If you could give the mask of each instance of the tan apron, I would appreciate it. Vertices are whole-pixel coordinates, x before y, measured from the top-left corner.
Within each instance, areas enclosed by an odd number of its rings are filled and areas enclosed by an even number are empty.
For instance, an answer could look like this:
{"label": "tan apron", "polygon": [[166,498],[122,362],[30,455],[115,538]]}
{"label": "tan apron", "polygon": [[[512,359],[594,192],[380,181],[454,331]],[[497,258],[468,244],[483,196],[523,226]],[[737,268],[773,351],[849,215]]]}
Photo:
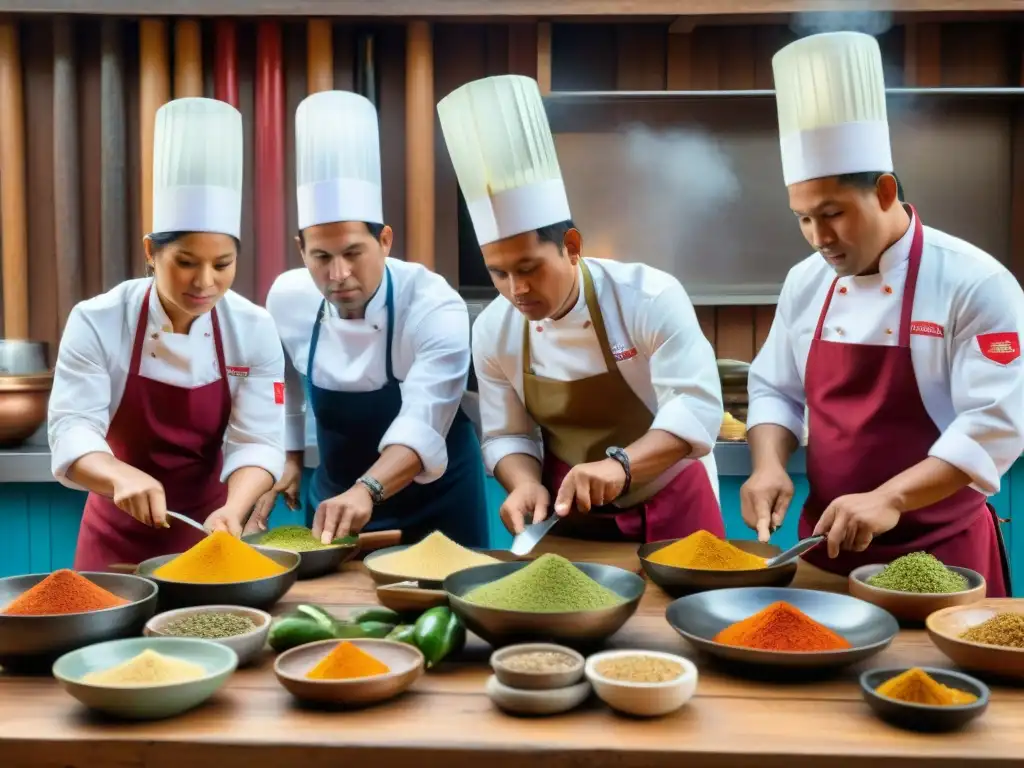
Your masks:
{"label": "tan apron", "polygon": [[[544,449],[543,481],[554,499],[563,479],[573,465],[604,460],[606,448],[613,446],[626,447],[648,432],[655,416],[624,379],[611,349],[590,272],[585,260],[581,260],[582,286],[587,307],[606,365],[606,372],[573,381],[560,381],[535,375],[531,370],[530,322],[525,319],[523,335],[523,391],[526,410],[542,430]],[[556,531],[559,536],[608,540],[622,539],[648,541],[683,537],[701,528],[724,537],[724,528],[718,503],[703,464],[696,460],[649,500],[628,509],[607,505],[584,515],[575,510],[558,524]]]}

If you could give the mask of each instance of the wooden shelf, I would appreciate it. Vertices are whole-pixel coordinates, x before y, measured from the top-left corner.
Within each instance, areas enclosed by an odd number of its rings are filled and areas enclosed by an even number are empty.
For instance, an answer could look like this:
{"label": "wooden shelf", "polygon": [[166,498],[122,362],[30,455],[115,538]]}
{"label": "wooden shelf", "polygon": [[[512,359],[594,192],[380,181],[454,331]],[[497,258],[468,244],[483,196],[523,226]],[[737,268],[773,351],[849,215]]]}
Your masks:
{"label": "wooden shelf", "polygon": [[[812,12],[864,12],[865,0],[630,0],[566,0],[554,5],[548,0],[179,0],[170,4],[162,0],[0,0],[0,12],[102,14],[133,16],[284,16],[454,18],[563,18],[600,17],[604,19],[645,17],[714,16],[741,14],[752,16]],[[1020,0],[885,0],[872,4],[870,10],[903,13],[963,13],[1020,11]]]}

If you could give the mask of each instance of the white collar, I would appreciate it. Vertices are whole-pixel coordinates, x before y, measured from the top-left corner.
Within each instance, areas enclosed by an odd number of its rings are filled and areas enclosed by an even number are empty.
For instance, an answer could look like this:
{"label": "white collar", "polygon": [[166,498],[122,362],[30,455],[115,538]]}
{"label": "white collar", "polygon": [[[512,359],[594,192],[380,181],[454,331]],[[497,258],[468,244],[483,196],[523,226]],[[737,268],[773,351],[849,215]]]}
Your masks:
{"label": "white collar", "polygon": [[879,272],[884,274],[904,265],[909,258],[915,230],[915,216],[911,214],[909,225],[905,233],[881,255],[879,263]]}
{"label": "white collar", "polygon": [[[149,299],[149,312],[148,323],[160,329],[164,333],[173,333],[173,324],[164,308],[157,289],[154,278],[151,283],[151,287]],[[200,332],[205,332],[211,322],[212,309],[196,317],[189,329],[188,337]]]}

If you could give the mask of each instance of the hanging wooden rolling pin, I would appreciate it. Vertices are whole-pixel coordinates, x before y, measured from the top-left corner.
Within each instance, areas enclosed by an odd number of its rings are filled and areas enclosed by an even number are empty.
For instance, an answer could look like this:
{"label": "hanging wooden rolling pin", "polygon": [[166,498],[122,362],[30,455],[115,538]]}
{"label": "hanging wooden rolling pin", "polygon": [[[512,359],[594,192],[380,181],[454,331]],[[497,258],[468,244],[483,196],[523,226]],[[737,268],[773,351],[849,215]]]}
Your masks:
{"label": "hanging wooden rolling pin", "polygon": [[[152,225],[153,157],[153,147],[156,111],[170,99],[170,81],[165,21],[153,19],[142,19],[140,23],[140,138],[141,156],[140,160],[142,209],[142,234],[150,234]],[[144,265],[135,265],[138,270]]]}
{"label": "hanging wooden rolling pin", "polygon": [[56,259],[56,284],[58,333],[62,333],[66,322],[75,304],[82,298],[83,258],[81,235],[80,167],[78,145],[79,138],[78,129],[79,124],[75,54],[75,29],[72,17],[56,16],[53,23],[54,38],[53,59],[53,110],[54,232]]}
{"label": "hanging wooden rolling pin", "polygon": [[411,21],[407,28],[406,77],[406,205],[407,259],[421,263],[433,271],[435,267],[435,199],[434,168],[435,156],[434,135],[435,113],[432,36],[430,24],[425,21]]}
{"label": "hanging wooden rolling pin", "polygon": [[175,30],[174,78],[174,98],[202,97],[204,93],[203,85],[201,29],[198,21],[186,19],[176,21]]}
{"label": "hanging wooden rolling pin", "polygon": [[286,217],[284,189],[284,114],[285,110],[282,37],[280,24],[275,21],[260,21],[257,27],[255,97],[255,201],[256,302],[263,305],[273,280],[284,270],[286,241],[285,228]]}
{"label": "hanging wooden rolling pin", "polygon": [[330,21],[325,19],[309,19],[307,27],[307,90],[309,94],[332,90],[334,86],[334,72],[332,34],[332,27]]}
{"label": "hanging wooden rolling pin", "polygon": [[101,82],[100,91],[101,151],[101,239],[102,255],[101,278],[103,290],[109,290],[127,278],[130,270],[128,239],[129,235],[127,166],[126,103],[124,63],[121,20],[113,17],[104,17],[101,23]]}
{"label": "hanging wooden rolling pin", "polygon": [[8,339],[27,340],[29,335],[28,284],[28,257],[25,166],[24,107],[22,88],[22,68],[19,46],[19,29],[16,21],[0,21],[0,226],[2,230],[2,263],[4,335]]}
{"label": "hanging wooden rolling pin", "polygon": [[215,31],[214,78],[214,97],[230,104],[238,109],[239,103],[237,36],[237,27],[235,21],[228,19],[221,19],[216,22]]}

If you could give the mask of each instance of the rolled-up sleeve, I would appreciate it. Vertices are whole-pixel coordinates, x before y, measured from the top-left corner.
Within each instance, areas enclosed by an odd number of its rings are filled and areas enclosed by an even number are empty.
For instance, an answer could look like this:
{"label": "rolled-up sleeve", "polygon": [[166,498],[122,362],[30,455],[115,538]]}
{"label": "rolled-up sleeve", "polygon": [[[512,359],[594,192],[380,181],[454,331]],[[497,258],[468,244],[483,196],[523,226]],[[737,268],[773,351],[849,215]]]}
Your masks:
{"label": "rolled-up sleeve", "polygon": [[748,430],[760,424],[775,424],[788,430],[801,442],[804,434],[805,408],[805,393],[787,320],[789,310],[788,301],[787,281],[782,290],[776,312],[766,340],[751,365],[748,375],[748,414],[746,424]]}
{"label": "rolled-up sleeve", "polygon": [[467,383],[470,360],[469,323],[467,307],[461,298],[454,296],[439,306],[434,306],[412,325],[413,360],[405,379],[401,384],[402,408],[381,439],[378,450],[382,452],[389,445],[402,445],[416,452],[423,465],[423,470],[413,481],[423,484],[432,482],[444,474],[448,461],[446,438],[459,407]]}
{"label": "rolled-up sleeve", "polygon": [[952,464],[971,477],[973,486],[991,496],[999,491],[1001,477],[1024,452],[1024,369],[1021,358],[1020,335],[1024,310],[1024,292],[1010,273],[1000,272],[989,277],[974,287],[966,297],[958,314],[951,344],[950,373],[951,397],[956,416],[932,446],[928,454]]}
{"label": "rolled-up sleeve", "polygon": [[502,459],[513,454],[523,454],[534,457],[539,463],[543,461],[542,444],[536,427],[514,387],[503,371],[496,356],[497,350],[494,335],[488,332],[483,321],[486,316],[482,315],[477,320],[474,329],[472,346],[474,369],[478,383],[483,458],[487,472],[493,476],[495,468]]}
{"label": "rolled-up sleeve", "polygon": [[78,490],[86,490],[68,479],[67,472],[76,461],[86,454],[98,452],[113,454],[106,440],[110,420],[111,380],[98,330],[86,315],[77,307],[71,311],[60,343],[48,408],[48,441],[51,452],[51,472],[62,485]]}
{"label": "rolled-up sleeve", "polygon": [[305,442],[306,424],[306,400],[303,379],[294,366],[290,357],[285,354],[284,365],[285,393],[285,419],[284,446],[286,451],[304,451],[306,446]]}
{"label": "rolled-up sleeve", "polygon": [[282,475],[285,461],[284,438],[285,417],[284,396],[284,353],[273,322],[269,314],[261,314],[245,332],[247,357],[251,362],[248,376],[240,381],[233,397],[232,411],[225,437],[222,481],[226,481],[234,471],[247,466],[260,467],[269,472],[277,483]]}
{"label": "rolled-up sleeve", "polygon": [[656,394],[658,406],[651,428],[668,432],[687,442],[692,448],[689,458],[700,458],[712,452],[723,418],[723,399],[714,350],[702,331],[690,299],[682,285],[675,281],[639,307],[636,319],[637,327],[634,338],[645,347],[644,351],[649,359],[651,382]]}

